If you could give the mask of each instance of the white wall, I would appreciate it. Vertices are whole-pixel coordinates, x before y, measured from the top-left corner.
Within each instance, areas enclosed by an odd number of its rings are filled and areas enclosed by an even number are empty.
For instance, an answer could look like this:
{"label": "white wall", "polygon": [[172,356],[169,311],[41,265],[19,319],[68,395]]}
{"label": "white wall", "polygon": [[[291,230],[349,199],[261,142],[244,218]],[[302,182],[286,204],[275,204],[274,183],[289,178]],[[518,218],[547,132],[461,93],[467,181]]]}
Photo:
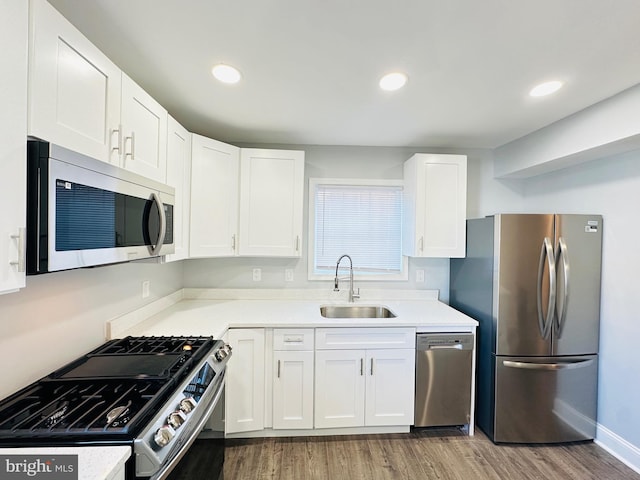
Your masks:
{"label": "white wall", "polygon": [[639,244],[640,234],[640,150],[623,155],[594,161],[589,163],[533,178],[524,181],[524,200],[527,211],[554,211],[559,210],[563,213],[594,213],[603,215],[603,239],[599,383],[598,412],[598,423],[640,449],[640,348],[638,344],[640,337],[640,318],[638,313],[640,258]]}
{"label": "white wall", "polygon": [[[133,263],[47,274],[35,277],[27,277],[27,287],[19,292],[0,296],[0,345],[2,372],[0,386],[0,399],[8,395],[93,349],[105,342],[105,323],[112,318],[140,307],[152,301],[176,291],[182,286],[182,264],[178,262],[170,264]],[[151,280],[150,296],[143,300],[141,296],[141,284],[143,280]]]}
{"label": "white wall", "polygon": [[[333,288],[332,281],[307,281],[308,183],[310,177],[329,178],[401,179],[403,175],[403,163],[415,153],[443,152],[468,154],[469,164],[482,163],[482,167],[469,167],[469,171],[486,179],[492,174],[489,170],[491,155],[487,150],[460,150],[456,151],[427,148],[339,147],[325,146],[295,146],[269,145],[270,148],[293,148],[305,150],[305,192],[303,250],[301,259],[231,258],[191,260],[185,264],[185,287],[250,288]],[[439,289],[441,300],[448,301],[449,259],[409,259],[409,281],[371,282],[355,281],[356,288],[420,289]],[[472,197],[479,203],[492,203],[495,194],[480,193],[477,189]],[[262,269],[262,281],[257,283],[252,280],[252,270],[255,266]],[[415,283],[415,269],[425,269],[425,282]],[[285,269],[294,269],[294,282],[285,282]]]}

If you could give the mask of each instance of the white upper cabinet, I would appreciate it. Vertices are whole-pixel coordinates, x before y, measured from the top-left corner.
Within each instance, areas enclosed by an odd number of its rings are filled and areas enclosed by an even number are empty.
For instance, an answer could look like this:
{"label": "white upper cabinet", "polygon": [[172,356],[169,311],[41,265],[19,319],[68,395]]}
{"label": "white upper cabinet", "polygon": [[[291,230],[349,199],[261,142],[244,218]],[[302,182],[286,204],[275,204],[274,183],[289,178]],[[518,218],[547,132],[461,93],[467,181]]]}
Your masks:
{"label": "white upper cabinet", "polygon": [[30,26],[28,134],[103,161],[117,165],[160,182],[166,182],[167,111],[128,77],[79,31],[45,0],[32,0]]}
{"label": "white upper cabinet", "polygon": [[190,235],[190,257],[213,257],[237,255],[240,148],[194,134],[192,138],[191,206]]}
{"label": "white upper cabinet", "polygon": [[268,256],[297,257],[301,256],[304,178],[304,151],[260,149],[241,149],[240,211],[240,256]]}
{"label": "white upper cabinet", "polygon": [[167,183],[175,188],[175,202],[173,214],[174,226],[174,237],[175,253],[166,256],[166,261],[175,261],[188,258],[189,248],[189,232],[191,164],[191,134],[174,119],[168,116],[167,153]]}
{"label": "white upper cabinet", "polygon": [[17,290],[25,286],[25,258],[24,254],[26,207],[26,141],[27,119],[27,80],[28,2],[13,0],[0,0],[0,42],[3,46],[3,60],[0,66],[2,85],[0,89],[0,103],[2,110],[0,117],[0,177],[4,183],[0,192],[0,203],[2,207],[0,218],[0,294]]}
{"label": "white upper cabinet", "polygon": [[118,147],[120,116],[121,82],[121,71],[83,35],[45,0],[31,0],[29,71],[29,101],[28,134],[52,142],[101,160],[119,165],[121,156]]}
{"label": "white upper cabinet", "polygon": [[466,209],[467,157],[463,155],[433,154],[416,154],[404,163],[403,255],[415,257],[464,257],[466,236]]}
{"label": "white upper cabinet", "polygon": [[121,141],[122,157],[121,164],[126,169],[144,176],[164,183],[166,179],[167,121],[168,116],[167,111],[138,85],[129,78],[126,74],[122,73],[121,121],[122,135]]}

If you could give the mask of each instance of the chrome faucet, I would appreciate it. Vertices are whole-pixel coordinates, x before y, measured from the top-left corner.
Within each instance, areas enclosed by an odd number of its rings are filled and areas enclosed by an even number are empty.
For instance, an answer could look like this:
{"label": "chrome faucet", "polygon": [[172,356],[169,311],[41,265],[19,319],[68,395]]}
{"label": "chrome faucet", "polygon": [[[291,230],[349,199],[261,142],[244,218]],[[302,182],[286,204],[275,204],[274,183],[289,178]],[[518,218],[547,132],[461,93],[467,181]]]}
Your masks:
{"label": "chrome faucet", "polygon": [[334,291],[339,291],[339,282],[338,271],[341,260],[346,257],[350,263],[350,274],[349,279],[350,283],[348,300],[351,304],[356,299],[360,298],[360,293],[358,287],[358,294],[354,293],[353,282],[353,267],[352,260],[350,256],[345,254],[340,257],[337,262],[336,267],[336,271],[334,283]]}

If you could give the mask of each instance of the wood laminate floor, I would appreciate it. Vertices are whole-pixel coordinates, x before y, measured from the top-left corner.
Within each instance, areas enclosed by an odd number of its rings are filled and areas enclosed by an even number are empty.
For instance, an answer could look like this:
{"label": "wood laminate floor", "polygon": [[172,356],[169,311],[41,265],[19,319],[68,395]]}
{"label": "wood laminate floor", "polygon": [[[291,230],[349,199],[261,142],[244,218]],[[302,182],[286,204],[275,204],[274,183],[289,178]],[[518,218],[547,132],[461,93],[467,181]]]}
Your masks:
{"label": "wood laminate floor", "polygon": [[[223,480],[324,480],[405,480],[431,479],[442,480],[504,480],[548,480],[552,479],[573,480],[640,480],[640,476],[594,443],[582,443],[550,446],[514,445],[495,445],[479,430],[474,437],[468,437],[454,429],[424,430],[406,434],[252,439],[244,440],[227,440]],[[213,479],[206,469],[207,441],[198,441],[181,464],[180,473],[171,479]]]}

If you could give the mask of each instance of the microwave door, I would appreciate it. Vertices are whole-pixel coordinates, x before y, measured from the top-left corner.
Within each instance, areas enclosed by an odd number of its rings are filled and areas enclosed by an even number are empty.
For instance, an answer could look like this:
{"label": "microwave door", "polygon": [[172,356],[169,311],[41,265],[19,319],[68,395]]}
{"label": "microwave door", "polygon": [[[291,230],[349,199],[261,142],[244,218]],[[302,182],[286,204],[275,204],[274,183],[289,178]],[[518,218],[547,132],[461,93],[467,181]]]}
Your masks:
{"label": "microwave door", "polygon": [[[151,215],[147,212],[150,204],[156,203],[150,199],[149,189],[139,185],[104,175],[97,175],[91,170],[51,159],[48,178],[49,218],[48,271],[53,271],[123,262],[148,257],[151,241],[147,241]],[[153,239],[154,247],[158,244],[159,233],[163,230],[164,216],[156,214],[159,232]]]}

